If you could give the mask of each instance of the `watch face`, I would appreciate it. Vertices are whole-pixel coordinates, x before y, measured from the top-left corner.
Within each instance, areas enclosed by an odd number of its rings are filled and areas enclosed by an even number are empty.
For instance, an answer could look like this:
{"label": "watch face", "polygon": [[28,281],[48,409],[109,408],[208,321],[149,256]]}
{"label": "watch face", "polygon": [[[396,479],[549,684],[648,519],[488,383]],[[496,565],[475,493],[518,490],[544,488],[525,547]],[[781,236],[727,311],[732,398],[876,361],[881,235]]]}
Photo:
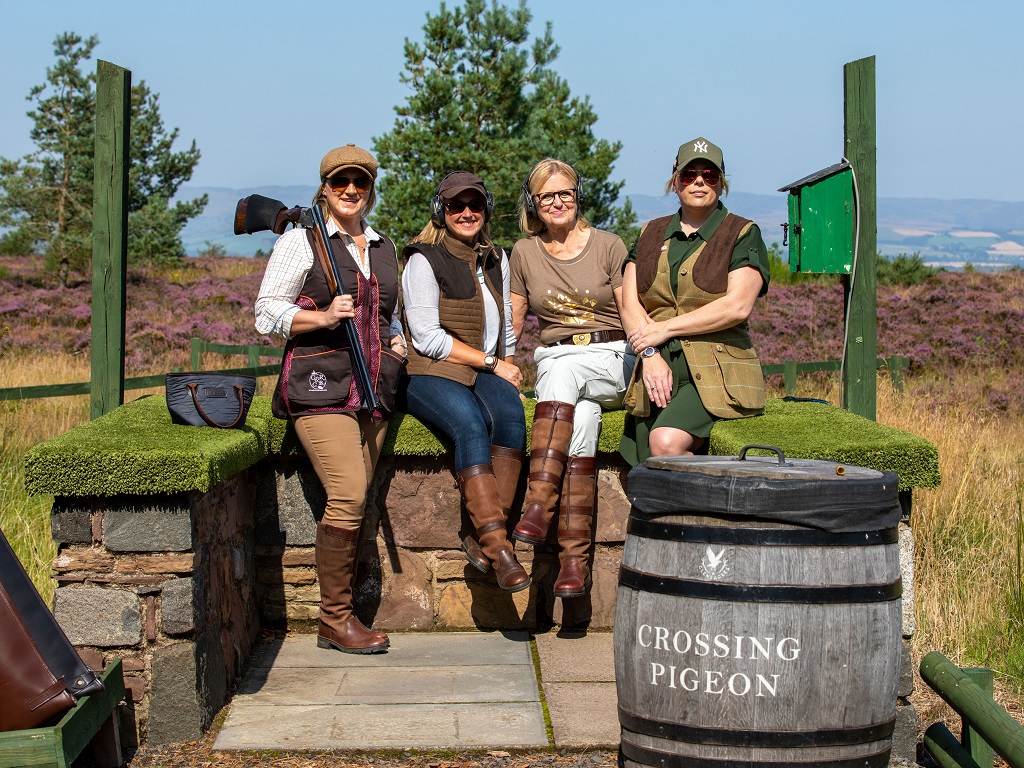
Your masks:
{"label": "watch face", "polygon": [[652,357],[657,351],[655,347],[648,347],[641,352],[642,356],[646,358]]}

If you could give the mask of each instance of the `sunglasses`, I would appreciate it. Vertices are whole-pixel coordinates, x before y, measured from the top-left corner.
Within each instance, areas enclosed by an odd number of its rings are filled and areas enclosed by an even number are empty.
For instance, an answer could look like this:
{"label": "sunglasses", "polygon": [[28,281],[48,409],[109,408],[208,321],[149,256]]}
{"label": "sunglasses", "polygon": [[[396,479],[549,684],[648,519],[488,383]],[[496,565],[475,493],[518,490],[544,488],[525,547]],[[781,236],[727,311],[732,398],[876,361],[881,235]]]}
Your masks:
{"label": "sunglasses", "polygon": [[709,185],[715,185],[720,181],[721,175],[718,170],[709,168],[700,170],[695,168],[685,168],[677,174],[680,181],[684,186],[692,184],[699,176],[703,178],[704,182]]}
{"label": "sunglasses", "polygon": [[461,213],[467,208],[474,213],[479,213],[485,210],[485,202],[481,199],[475,198],[469,201],[461,200],[445,201],[444,207],[447,214],[452,215],[456,215]]}
{"label": "sunglasses", "polygon": [[350,184],[355,186],[357,190],[364,191],[368,190],[372,184],[370,177],[361,174],[351,177],[344,175],[337,175],[333,176],[327,180],[327,185],[334,190],[342,190],[347,189]]}

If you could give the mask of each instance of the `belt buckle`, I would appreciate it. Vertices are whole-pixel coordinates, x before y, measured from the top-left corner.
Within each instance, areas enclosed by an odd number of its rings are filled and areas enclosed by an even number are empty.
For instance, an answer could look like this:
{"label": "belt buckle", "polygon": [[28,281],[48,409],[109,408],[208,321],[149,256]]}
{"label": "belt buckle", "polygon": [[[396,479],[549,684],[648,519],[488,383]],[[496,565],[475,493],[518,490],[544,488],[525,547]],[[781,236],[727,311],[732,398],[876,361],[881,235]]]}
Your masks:
{"label": "belt buckle", "polygon": [[585,346],[591,343],[591,333],[581,333],[579,334],[573,334],[572,338],[574,345],[581,346]]}

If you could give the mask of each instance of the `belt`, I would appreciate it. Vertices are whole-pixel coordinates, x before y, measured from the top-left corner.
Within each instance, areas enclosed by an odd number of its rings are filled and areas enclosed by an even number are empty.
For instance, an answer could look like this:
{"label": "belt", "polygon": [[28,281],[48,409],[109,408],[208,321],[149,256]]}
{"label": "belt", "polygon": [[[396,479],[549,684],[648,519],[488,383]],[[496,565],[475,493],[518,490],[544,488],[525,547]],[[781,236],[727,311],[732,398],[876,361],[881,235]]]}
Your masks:
{"label": "belt", "polygon": [[558,345],[571,345],[584,346],[594,343],[602,343],[616,341],[625,341],[626,335],[622,330],[606,330],[587,333],[574,334],[554,343]]}

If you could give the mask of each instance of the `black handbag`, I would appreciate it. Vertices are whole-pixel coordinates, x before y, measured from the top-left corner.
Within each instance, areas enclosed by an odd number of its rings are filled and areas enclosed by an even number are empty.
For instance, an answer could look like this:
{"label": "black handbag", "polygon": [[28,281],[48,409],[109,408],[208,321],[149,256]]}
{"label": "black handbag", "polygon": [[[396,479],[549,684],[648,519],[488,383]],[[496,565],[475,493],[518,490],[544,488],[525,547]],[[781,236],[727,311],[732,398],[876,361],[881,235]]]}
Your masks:
{"label": "black handbag", "polygon": [[165,384],[167,406],[173,423],[197,426],[208,426],[226,429],[243,427],[256,387],[256,379],[250,376],[204,372],[166,373]]}

